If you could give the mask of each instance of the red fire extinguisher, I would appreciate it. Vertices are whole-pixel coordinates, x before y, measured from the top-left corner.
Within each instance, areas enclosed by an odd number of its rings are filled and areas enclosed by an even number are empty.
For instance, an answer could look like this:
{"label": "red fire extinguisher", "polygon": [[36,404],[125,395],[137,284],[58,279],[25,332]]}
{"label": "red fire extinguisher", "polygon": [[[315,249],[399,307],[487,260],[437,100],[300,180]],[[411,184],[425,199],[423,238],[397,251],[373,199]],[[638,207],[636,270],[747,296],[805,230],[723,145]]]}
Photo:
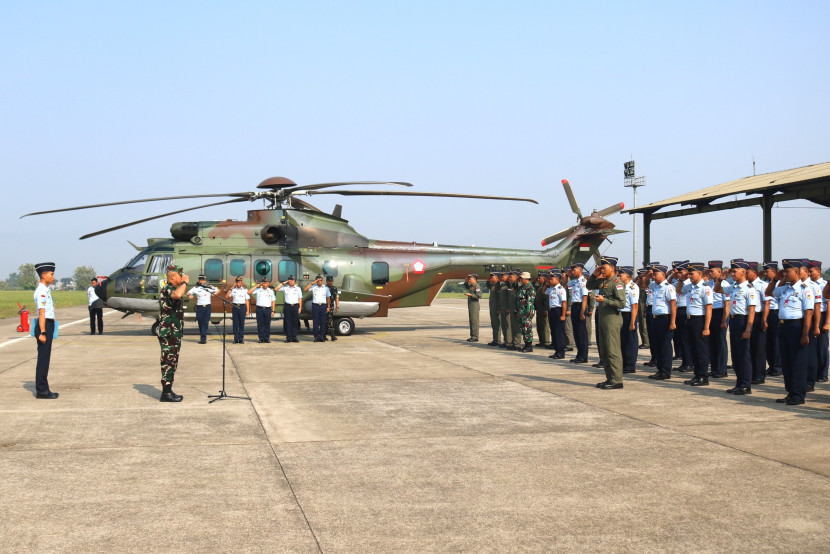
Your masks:
{"label": "red fire extinguisher", "polygon": [[25,306],[21,306],[19,302],[17,304],[20,309],[18,313],[20,314],[20,324],[17,328],[17,331],[27,333],[30,331],[29,312]]}

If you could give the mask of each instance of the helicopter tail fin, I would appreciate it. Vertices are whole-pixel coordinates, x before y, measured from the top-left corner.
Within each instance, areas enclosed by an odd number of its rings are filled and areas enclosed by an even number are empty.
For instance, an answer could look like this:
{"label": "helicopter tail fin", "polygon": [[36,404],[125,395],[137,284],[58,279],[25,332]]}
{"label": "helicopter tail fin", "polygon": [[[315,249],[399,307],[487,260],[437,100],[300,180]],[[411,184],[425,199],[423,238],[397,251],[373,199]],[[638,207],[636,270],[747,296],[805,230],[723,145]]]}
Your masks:
{"label": "helicopter tail fin", "polygon": [[599,230],[593,230],[588,233],[572,233],[550,248],[544,250],[545,254],[560,260],[560,264],[567,266],[577,262],[585,263],[593,257],[597,256],[602,245],[610,235],[618,234],[627,232],[628,231],[613,229],[603,229]]}

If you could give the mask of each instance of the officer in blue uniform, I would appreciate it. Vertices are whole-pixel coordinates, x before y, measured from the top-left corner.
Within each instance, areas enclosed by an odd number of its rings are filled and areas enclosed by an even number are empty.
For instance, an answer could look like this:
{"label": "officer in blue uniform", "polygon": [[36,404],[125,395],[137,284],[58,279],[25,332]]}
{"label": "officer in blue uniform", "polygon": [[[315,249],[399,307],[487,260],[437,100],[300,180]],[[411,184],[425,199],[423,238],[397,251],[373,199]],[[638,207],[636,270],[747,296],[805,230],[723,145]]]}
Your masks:
{"label": "officer in blue uniform", "polygon": [[652,317],[653,321],[655,358],[657,372],[648,378],[657,380],[671,379],[672,365],[672,335],[676,327],[676,291],[667,280],[667,267],[663,265],[653,265],[652,269],[654,281],[653,292]]}
{"label": "officer in blue uniform", "polygon": [[328,299],[331,295],[330,290],[323,283],[323,278],[319,273],[315,278],[315,282],[305,288],[311,291],[314,342],[325,342],[325,325],[326,315],[328,311]]}
{"label": "officer in blue uniform", "polygon": [[826,382],[828,378],[828,333],[829,326],[827,319],[827,298],[823,294],[828,282],[821,277],[822,262],[817,260],[809,260],[808,272],[810,281],[813,285],[815,305],[814,309],[813,326],[811,334],[811,343],[815,349],[816,369],[814,382]]}
{"label": "officer in blue uniform", "polygon": [[[779,308],[777,299],[770,295],[767,295],[765,290],[765,297],[768,301],[766,340],[766,346],[767,376],[778,377],[782,376],[780,348],[778,338],[779,330]],[[763,265],[766,287],[771,282],[777,280],[776,276],[778,272],[778,265],[777,261],[765,261]]]}
{"label": "officer in blue uniform", "polygon": [[804,405],[807,388],[807,358],[812,317],[815,304],[811,288],[801,281],[799,271],[803,263],[798,259],[783,259],[782,264],[783,270],[778,272],[777,279],[771,281],[765,292],[772,295],[778,302],[780,323],[779,336],[783,372],[787,396],[775,401],[789,405]]}
{"label": "officer in blue uniform", "polygon": [[689,284],[689,280],[687,268],[688,261],[672,261],[672,273],[668,277],[670,284],[675,287],[677,294],[677,311],[676,322],[677,328],[673,334],[673,341],[674,353],[673,360],[682,362],[676,371],[683,373],[692,369],[692,365],[685,351],[685,332],[687,301],[687,297],[679,292],[685,284]]}
{"label": "officer in blue uniform", "polygon": [[285,342],[299,342],[297,335],[299,328],[299,314],[302,309],[302,290],[295,283],[295,277],[291,274],[287,281],[280,284],[275,290],[284,292],[284,310],[283,312],[284,330],[286,337]]}
{"label": "officer in blue uniform", "polygon": [[766,375],[766,332],[768,324],[769,300],[765,294],[767,283],[761,279],[758,262],[748,261],[747,281],[756,291],[758,303],[756,307],[755,316],[750,339],[750,358],[752,369],[752,385],[764,384]]}
{"label": "officer in blue uniform", "polygon": [[652,268],[656,265],[660,265],[660,262],[649,262],[642,270],[642,281],[638,285],[646,290],[646,323],[650,357],[648,362],[642,364],[648,367],[655,367],[656,365],[654,338],[653,300],[654,292],[657,285],[654,279]]}
{"label": "officer in blue uniform", "polygon": [[574,340],[577,351],[576,356],[570,361],[573,363],[587,363],[588,349],[588,335],[586,326],[588,295],[588,290],[586,286],[587,279],[583,276],[584,264],[580,262],[574,264],[571,269],[573,278],[568,282],[568,287],[570,291],[570,306],[571,318],[574,336]]}
{"label": "officer in blue uniform", "polygon": [[687,299],[686,321],[685,330],[686,335],[685,346],[694,371],[694,378],[683,383],[692,386],[705,386],[709,384],[707,371],[710,363],[709,346],[709,339],[712,314],[713,292],[703,279],[704,267],[703,262],[691,262],[686,265],[689,275],[689,283],[682,286],[681,292]]}
{"label": "officer in blue uniform", "polygon": [[198,283],[186,293],[190,299],[196,298],[195,312],[198,324],[200,335],[200,339],[199,344],[206,344],[206,336],[212,311],[211,302],[211,295],[218,291],[215,287],[208,285],[204,274],[198,275]]}
{"label": "officer in blue uniform", "polygon": [[620,311],[623,319],[623,323],[620,331],[621,347],[624,374],[636,373],[636,364],[638,352],[638,330],[637,332],[640,293],[639,288],[633,279],[634,270],[633,266],[620,266],[618,270],[620,279],[624,286],[626,304]]}
{"label": "officer in blue uniform", "polygon": [[243,278],[239,275],[235,281],[234,287],[229,290],[226,296],[232,301],[232,308],[234,344],[244,344],[244,331],[245,319],[249,311],[249,302],[250,296],[247,289],[244,287]]}
{"label": "officer in blue uniform", "polygon": [[565,359],[565,354],[566,340],[565,335],[566,313],[568,298],[568,291],[561,283],[562,273],[554,270],[550,275],[548,281],[548,287],[545,292],[548,299],[548,317],[552,343],[554,352],[549,358],[556,359]]}
{"label": "officer in blue uniform", "polygon": [[52,344],[55,328],[55,311],[50,288],[54,281],[55,262],[44,262],[35,264],[35,270],[40,278],[33,295],[35,306],[36,320],[32,323],[37,345],[36,380],[35,378],[36,398],[41,399],[57,399],[59,394],[50,390],[48,379]]}
{"label": "officer in blue uniform", "polygon": [[723,260],[713,260],[708,262],[709,273],[703,277],[708,277],[708,286],[713,289],[712,317],[710,327],[709,343],[710,359],[710,369],[709,376],[713,378],[723,378],[727,376],[727,364],[728,350],[726,338],[726,332],[729,306],[726,300],[726,295],[722,292],[716,292],[715,287],[722,279]]}
{"label": "officer in blue uniform", "polygon": [[270,343],[271,325],[271,321],[275,314],[276,296],[275,291],[271,288],[269,279],[265,276],[260,283],[255,283],[247,292],[256,299],[255,303],[257,328],[259,343]]}
{"label": "officer in blue uniform", "polygon": [[725,392],[737,395],[751,394],[752,368],[750,356],[750,340],[758,302],[758,296],[756,290],[747,281],[747,276],[746,272],[749,268],[749,264],[743,260],[731,260],[731,270],[734,284],[725,289],[723,281],[716,285],[715,292],[728,292],[730,300],[729,327],[733,366],[736,376],[736,385]]}

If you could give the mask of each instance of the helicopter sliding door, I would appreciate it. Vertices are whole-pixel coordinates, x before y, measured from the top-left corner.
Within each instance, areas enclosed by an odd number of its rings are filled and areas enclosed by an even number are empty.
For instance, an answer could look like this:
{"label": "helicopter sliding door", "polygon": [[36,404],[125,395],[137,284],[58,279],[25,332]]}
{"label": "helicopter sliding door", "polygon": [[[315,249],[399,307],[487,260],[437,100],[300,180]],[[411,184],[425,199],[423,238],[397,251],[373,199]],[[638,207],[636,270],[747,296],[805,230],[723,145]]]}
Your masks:
{"label": "helicopter sliding door", "polygon": [[173,253],[164,253],[158,252],[153,254],[146,266],[145,273],[143,276],[144,293],[158,293],[160,288],[160,283],[166,280],[167,267],[172,263]]}

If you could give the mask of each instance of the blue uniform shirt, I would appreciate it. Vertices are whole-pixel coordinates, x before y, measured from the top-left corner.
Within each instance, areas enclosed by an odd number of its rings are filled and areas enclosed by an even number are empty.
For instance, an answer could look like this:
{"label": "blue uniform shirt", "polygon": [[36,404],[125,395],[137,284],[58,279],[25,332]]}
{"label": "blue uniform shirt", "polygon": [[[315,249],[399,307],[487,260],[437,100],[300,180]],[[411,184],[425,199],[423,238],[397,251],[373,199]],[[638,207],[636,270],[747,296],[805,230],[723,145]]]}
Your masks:
{"label": "blue uniform shirt", "polygon": [[638,304],[639,300],[639,288],[637,284],[632,280],[625,288],[625,293],[626,303],[625,307],[620,309],[620,312],[631,312],[633,304]]}
{"label": "blue uniform shirt", "polygon": [[265,288],[258,286],[250,293],[256,297],[256,307],[271,307],[276,297],[275,291],[271,287]]}
{"label": "blue uniform shirt", "polygon": [[568,283],[571,293],[571,303],[581,303],[584,296],[588,296],[588,290],[586,286],[587,280],[583,275],[579,279],[571,279]]}
{"label": "blue uniform shirt", "polygon": [[[687,279],[683,281],[683,287],[681,287],[681,293],[677,295],[677,307],[679,308],[683,307],[687,307],[688,295],[682,292],[685,286],[691,283],[691,279]],[[677,283],[678,283],[679,279],[673,279],[672,286],[676,287]]]}
{"label": "blue uniform shirt", "polygon": [[778,300],[779,306],[779,318],[785,320],[800,319],[804,317],[804,311],[809,310],[814,308],[815,301],[812,295],[811,289],[799,280],[793,285],[788,283],[782,286],[776,287],[773,291],[773,296]]}
{"label": "blue uniform shirt", "polygon": [[34,292],[34,299],[36,308],[35,313],[35,321],[39,315],[39,310],[44,308],[44,315],[46,319],[54,319],[55,316],[53,300],[51,294],[51,289],[42,283],[39,282]]}
{"label": "blue uniform shirt", "polygon": [[705,315],[705,305],[713,305],[713,292],[711,288],[705,281],[702,280],[696,284],[690,282],[682,287],[683,294],[687,295],[688,302],[687,305],[687,315],[694,316],[700,316]]}
{"label": "blue uniform shirt", "polygon": [[567,290],[560,284],[553,286],[549,286],[545,292],[549,299],[549,308],[558,308],[564,306],[567,301]]}
{"label": "blue uniform shirt", "polygon": [[[725,308],[725,302],[726,296],[724,293],[720,293],[714,290],[715,285],[715,281],[707,281],[706,284],[712,289],[713,293],[713,301],[712,303],[713,309],[721,309]],[[722,284],[725,290],[729,285],[725,280]]]}
{"label": "blue uniform shirt", "polygon": [[671,299],[676,301],[677,296],[675,288],[671,286],[665,279],[663,282],[655,287],[653,298],[652,314],[655,316],[660,315],[667,315],[671,313],[670,304]]}
{"label": "blue uniform shirt", "polygon": [[657,283],[653,280],[650,280],[647,286],[647,297],[646,302],[647,306],[653,306],[654,294],[657,287]]}
{"label": "blue uniform shirt", "polygon": [[730,315],[748,315],[750,309],[758,306],[758,296],[755,289],[746,281],[739,284],[735,284],[730,287]]}
{"label": "blue uniform shirt", "polygon": [[[778,304],[778,300],[773,296],[765,296],[765,300],[769,301],[770,305],[770,310],[776,310],[779,308]],[[763,281],[765,289],[769,284],[769,281]]]}
{"label": "blue uniform shirt", "polygon": [[767,283],[760,279],[761,278],[757,278],[751,282],[751,286],[755,288],[757,296],[758,302],[756,309],[756,314],[763,312],[763,306],[767,299],[765,295],[765,291]]}
{"label": "blue uniform shirt", "polygon": [[806,282],[812,289],[815,304],[820,304],[820,311],[825,313],[827,306],[827,300],[823,296],[823,289],[826,284],[826,280],[821,277],[818,281],[814,281],[808,278]]}

